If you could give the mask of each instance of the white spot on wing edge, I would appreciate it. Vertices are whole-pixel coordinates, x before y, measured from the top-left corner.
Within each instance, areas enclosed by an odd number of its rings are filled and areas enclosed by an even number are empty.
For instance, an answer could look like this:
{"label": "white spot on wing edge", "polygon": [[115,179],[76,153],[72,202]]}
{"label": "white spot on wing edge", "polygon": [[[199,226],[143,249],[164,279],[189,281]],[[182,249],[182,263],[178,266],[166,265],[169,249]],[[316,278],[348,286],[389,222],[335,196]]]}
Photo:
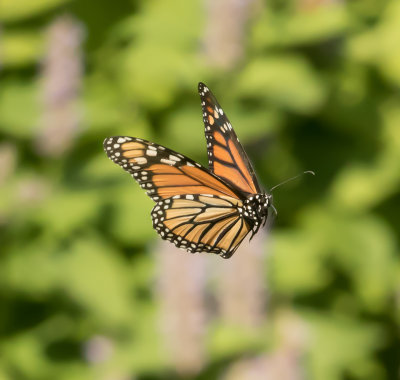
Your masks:
{"label": "white spot on wing edge", "polygon": [[163,158],[164,159],[159,160],[164,163],[172,166],[176,164],[176,161],[174,161]]}
{"label": "white spot on wing edge", "polygon": [[169,156],[170,159],[176,161],[180,161],[180,158],[175,156],[171,154]]}

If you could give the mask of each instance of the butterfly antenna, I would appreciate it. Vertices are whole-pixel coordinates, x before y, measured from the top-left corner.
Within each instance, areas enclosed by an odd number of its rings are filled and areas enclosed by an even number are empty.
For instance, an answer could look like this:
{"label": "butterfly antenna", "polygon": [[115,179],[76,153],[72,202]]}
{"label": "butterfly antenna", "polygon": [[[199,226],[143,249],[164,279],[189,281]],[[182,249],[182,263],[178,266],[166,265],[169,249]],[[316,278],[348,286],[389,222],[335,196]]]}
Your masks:
{"label": "butterfly antenna", "polygon": [[304,171],[304,172],[299,174],[284,181],[274,186],[270,189],[271,194],[273,190],[282,185],[295,179],[296,179],[301,176],[305,174],[310,174],[314,176],[315,176],[315,173],[312,171]]}

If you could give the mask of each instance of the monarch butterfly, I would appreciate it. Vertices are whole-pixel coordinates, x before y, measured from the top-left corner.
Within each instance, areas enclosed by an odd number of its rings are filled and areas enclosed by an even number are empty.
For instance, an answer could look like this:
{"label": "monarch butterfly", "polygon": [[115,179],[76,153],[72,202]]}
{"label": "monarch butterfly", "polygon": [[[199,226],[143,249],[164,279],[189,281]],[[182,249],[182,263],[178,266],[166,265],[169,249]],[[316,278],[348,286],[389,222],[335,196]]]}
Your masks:
{"label": "monarch butterfly", "polygon": [[272,205],[272,196],[261,189],[251,164],[228,119],[215,97],[206,85],[199,83],[198,88],[201,100],[209,161],[209,169],[180,154],[162,146],[142,139],[124,136],[107,137],[104,142],[104,149],[109,158],[129,173],[156,203],[151,213],[154,228],[161,237],[190,252],[212,252],[226,258],[231,257],[250,230],[253,236],[267,219],[269,209]]}

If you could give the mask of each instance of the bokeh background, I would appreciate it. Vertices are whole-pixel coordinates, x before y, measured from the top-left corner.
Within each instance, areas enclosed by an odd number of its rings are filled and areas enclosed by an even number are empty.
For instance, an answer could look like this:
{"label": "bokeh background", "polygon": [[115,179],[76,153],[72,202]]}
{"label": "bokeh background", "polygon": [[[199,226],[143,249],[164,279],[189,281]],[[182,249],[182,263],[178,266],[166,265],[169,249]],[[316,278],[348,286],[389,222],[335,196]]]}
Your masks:
{"label": "bokeh background", "polygon": [[[159,380],[163,379],[282,380],[384,380],[400,378],[400,92],[400,4],[398,0],[362,1],[328,0],[167,0],[161,1],[1,0],[0,9],[0,380]],[[151,202],[129,176],[107,159],[102,149],[103,138],[114,135],[139,136],[169,147],[207,165],[206,149],[197,83],[202,80],[214,91],[254,163],[261,182],[268,188],[304,170],[315,170],[316,177],[303,177],[274,191],[278,216],[270,230],[245,243],[230,261],[214,256],[185,254],[162,242],[151,228]]]}

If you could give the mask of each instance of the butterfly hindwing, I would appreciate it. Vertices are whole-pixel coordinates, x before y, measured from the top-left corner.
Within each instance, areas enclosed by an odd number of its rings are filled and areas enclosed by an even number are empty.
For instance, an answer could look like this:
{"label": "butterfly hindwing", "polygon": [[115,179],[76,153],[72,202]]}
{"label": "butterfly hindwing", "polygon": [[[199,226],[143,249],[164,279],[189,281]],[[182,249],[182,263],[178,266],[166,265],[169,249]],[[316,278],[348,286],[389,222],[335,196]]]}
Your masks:
{"label": "butterfly hindwing", "polygon": [[183,155],[157,144],[141,139],[125,136],[116,136],[105,139],[104,144],[104,149],[110,159],[132,175],[132,176],[153,200],[157,202],[161,199],[169,198],[177,195],[194,194],[207,194],[219,196],[228,196],[236,198],[238,197],[234,190],[205,168]]}
{"label": "butterfly hindwing", "polygon": [[239,199],[226,196],[187,194],[160,200],[152,210],[153,226],[162,238],[172,242],[178,247],[193,253],[198,252],[210,252],[218,254],[225,258],[229,258],[234,252],[251,229],[248,223],[242,216],[241,212],[243,205]]}
{"label": "butterfly hindwing", "polygon": [[219,177],[224,179],[229,184],[245,193],[253,194],[260,193],[260,188],[253,168],[248,157],[238,139],[229,120],[209,88],[202,83],[199,83],[198,91],[200,95],[203,113],[203,120],[205,127],[205,131],[209,161],[209,167],[211,171]]}

